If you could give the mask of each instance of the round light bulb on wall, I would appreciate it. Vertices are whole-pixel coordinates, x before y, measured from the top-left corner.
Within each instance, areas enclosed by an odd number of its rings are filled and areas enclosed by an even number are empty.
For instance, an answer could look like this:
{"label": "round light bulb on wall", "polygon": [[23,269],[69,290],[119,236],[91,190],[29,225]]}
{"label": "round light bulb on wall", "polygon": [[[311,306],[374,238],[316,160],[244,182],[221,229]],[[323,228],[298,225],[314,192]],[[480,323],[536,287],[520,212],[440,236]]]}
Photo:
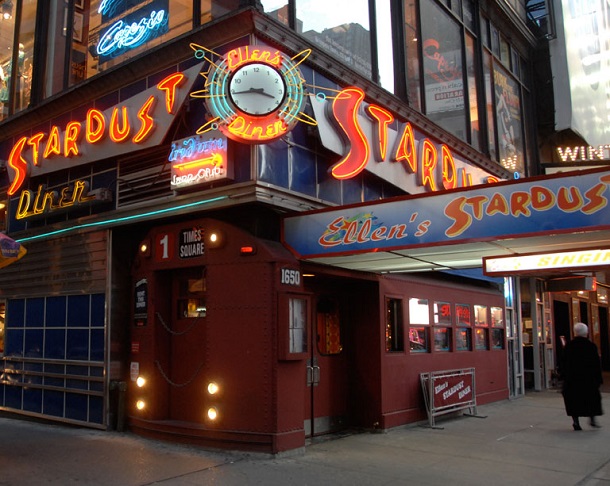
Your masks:
{"label": "round light bulb on wall", "polygon": [[138,400],[136,403],[136,407],[138,410],[142,410],[146,407],[146,403],[142,400]]}
{"label": "round light bulb on wall", "polygon": [[146,380],[144,377],[140,376],[138,376],[138,377],[136,380],[136,385],[141,388],[145,386],[146,382]]}
{"label": "round light bulb on wall", "polygon": [[207,415],[210,420],[214,421],[217,419],[218,415],[218,410],[214,407],[210,407],[207,412]]}
{"label": "round light bulb on wall", "polygon": [[214,382],[210,382],[208,385],[207,389],[209,394],[211,395],[215,395],[219,390],[219,386]]}

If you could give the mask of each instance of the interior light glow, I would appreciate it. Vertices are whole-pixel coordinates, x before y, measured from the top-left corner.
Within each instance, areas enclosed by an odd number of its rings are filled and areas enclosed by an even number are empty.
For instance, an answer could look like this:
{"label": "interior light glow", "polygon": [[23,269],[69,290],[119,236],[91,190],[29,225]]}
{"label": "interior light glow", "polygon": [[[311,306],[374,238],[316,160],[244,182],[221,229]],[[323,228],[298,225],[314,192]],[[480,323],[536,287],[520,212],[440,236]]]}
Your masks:
{"label": "interior light glow", "polygon": [[146,403],[142,400],[138,400],[136,403],[136,407],[138,410],[142,410],[146,407]]}
{"label": "interior light glow", "polygon": [[209,394],[212,395],[218,394],[219,388],[218,384],[214,382],[210,382],[208,385],[207,389]]}
{"label": "interior light glow", "polygon": [[77,225],[37,235],[16,240],[19,243],[47,238],[80,230],[90,228],[102,227],[111,225],[115,225],[148,218],[163,214],[167,214],[182,210],[209,204],[223,200],[228,199],[228,196],[220,196],[209,199],[197,201],[169,208],[141,213],[134,215],[126,216]]}
{"label": "interior light glow", "polygon": [[141,388],[145,386],[146,382],[146,380],[144,377],[140,376],[138,376],[138,377],[136,380],[136,385]]}
{"label": "interior light glow", "polygon": [[218,410],[214,407],[210,407],[207,412],[207,415],[210,420],[215,421],[218,417]]}

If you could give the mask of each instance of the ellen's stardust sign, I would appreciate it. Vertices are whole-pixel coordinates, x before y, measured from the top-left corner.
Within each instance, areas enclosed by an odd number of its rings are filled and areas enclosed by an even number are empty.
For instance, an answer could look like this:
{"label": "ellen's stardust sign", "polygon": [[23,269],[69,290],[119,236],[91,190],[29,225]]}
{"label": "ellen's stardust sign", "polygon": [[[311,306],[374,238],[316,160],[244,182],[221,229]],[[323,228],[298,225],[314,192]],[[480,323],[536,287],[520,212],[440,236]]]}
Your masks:
{"label": "ellen's stardust sign", "polygon": [[283,242],[298,256],[308,258],[400,249],[427,245],[489,240],[585,230],[610,229],[610,169],[565,173],[551,177],[498,183],[469,189],[453,190],[431,195],[409,196],[376,203],[354,205],[341,208],[315,211],[287,217],[283,220]]}

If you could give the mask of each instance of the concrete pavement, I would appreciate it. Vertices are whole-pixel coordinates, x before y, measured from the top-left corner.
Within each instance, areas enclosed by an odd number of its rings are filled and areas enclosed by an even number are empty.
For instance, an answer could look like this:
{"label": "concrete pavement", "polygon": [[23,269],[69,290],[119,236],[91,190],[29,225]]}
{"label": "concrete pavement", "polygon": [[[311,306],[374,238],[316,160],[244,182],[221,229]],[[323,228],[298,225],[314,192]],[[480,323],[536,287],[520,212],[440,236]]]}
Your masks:
{"label": "concrete pavement", "polygon": [[441,429],[432,429],[418,425],[400,427],[385,433],[357,433],[311,443],[299,453],[281,457],[233,452],[218,452],[148,440],[127,433],[107,432],[0,417],[0,485],[161,485],[266,485],[475,485],[610,485],[610,393],[603,393],[604,407],[608,414],[600,418],[601,429],[592,429],[584,419],[582,432],[572,431],[570,418],[565,415],[561,394],[553,391],[529,392],[525,397],[478,407],[478,414],[486,418],[460,416],[436,420]]}

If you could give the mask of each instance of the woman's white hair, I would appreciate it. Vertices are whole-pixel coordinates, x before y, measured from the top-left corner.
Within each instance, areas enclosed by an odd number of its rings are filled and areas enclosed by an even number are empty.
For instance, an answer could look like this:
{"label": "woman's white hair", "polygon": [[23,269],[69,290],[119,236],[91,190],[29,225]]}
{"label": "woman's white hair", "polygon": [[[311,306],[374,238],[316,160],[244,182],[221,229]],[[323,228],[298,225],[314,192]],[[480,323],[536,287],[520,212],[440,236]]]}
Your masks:
{"label": "woman's white hair", "polygon": [[576,337],[587,337],[588,335],[588,326],[581,322],[577,322],[574,326],[573,330]]}

